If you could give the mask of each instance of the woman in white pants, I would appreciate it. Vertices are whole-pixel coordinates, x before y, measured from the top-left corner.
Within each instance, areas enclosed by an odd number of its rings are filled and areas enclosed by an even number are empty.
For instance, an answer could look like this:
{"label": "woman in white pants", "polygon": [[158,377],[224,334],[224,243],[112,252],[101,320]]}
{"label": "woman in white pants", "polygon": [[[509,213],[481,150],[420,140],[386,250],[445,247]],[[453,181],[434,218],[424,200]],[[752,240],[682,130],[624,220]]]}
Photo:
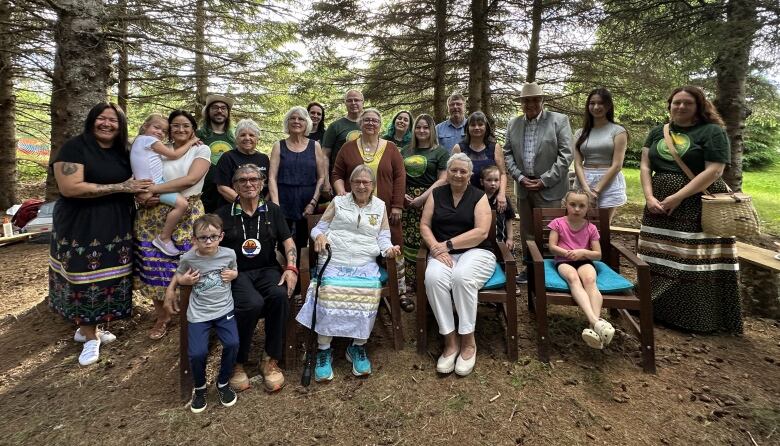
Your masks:
{"label": "woman in white pants", "polygon": [[[436,188],[428,197],[421,217],[420,232],[423,240],[429,248],[429,257],[425,275],[426,293],[439,327],[439,331],[444,337],[444,350],[437,362],[437,373],[449,373],[453,371],[462,376],[470,374],[475,364],[476,355],[475,330],[478,291],[491,276],[495,267],[495,256],[490,249],[490,244],[487,239],[491,222],[491,210],[485,192],[469,184],[473,168],[471,160],[463,153],[451,155],[447,163],[447,184]],[[454,320],[453,305],[458,315],[457,334]]]}

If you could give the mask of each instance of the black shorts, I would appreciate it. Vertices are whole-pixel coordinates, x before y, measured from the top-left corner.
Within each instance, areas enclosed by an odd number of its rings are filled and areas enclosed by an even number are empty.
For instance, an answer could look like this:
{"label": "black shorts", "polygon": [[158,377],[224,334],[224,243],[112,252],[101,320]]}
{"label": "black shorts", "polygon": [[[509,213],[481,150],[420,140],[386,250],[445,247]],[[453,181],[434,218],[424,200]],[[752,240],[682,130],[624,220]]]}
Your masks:
{"label": "black shorts", "polygon": [[566,260],[562,261],[557,261],[556,260],[555,265],[557,271],[559,265],[563,264],[567,264],[572,266],[576,270],[578,270],[580,266],[587,265],[592,265],[593,267],[593,261],[586,259],[587,260],[569,261]]}

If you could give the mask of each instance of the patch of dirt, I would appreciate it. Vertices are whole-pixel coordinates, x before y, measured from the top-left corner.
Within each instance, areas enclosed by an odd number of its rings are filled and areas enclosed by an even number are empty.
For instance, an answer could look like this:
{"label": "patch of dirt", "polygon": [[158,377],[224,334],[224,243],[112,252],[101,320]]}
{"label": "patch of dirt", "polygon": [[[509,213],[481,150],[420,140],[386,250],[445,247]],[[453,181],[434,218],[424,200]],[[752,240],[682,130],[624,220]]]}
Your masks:
{"label": "patch of dirt", "polygon": [[467,378],[437,377],[433,366],[440,351],[433,320],[429,321],[430,354],[422,357],[415,354],[415,314],[403,314],[406,342],[403,351],[394,352],[385,316],[378,322],[368,346],[375,373],[368,379],[353,378],[344,355],[345,344],[336,344],[335,381],[326,385],[299,386],[300,368],[285,372],[289,383],[280,393],[269,395],[256,387],[241,394],[236,405],[226,409],[219,404],[213,386],[220,349],[214,347],[209,366],[210,387],[206,412],[192,415],[178,395],[178,327],[157,343],[145,337],[152,324],[149,303],[137,298],[135,317],[110,325],[119,340],[102,348],[100,363],[83,368],[76,365],[81,346],[72,340],[74,328],[49,309],[44,299],[47,291],[47,246],[25,243],[1,248],[0,291],[0,400],[4,409],[0,422],[0,444],[78,444],[90,437],[106,444],[217,444],[238,443],[284,445],[317,444],[512,444],[535,445],[564,444],[779,444],[780,434],[780,323],[770,320],[746,318],[744,336],[693,336],[657,327],[656,332],[658,375],[644,374],[639,366],[638,342],[620,330],[608,350],[589,350],[578,337],[585,321],[574,308],[553,308],[550,312],[551,364],[542,364],[536,358],[536,331],[526,308],[525,288],[518,294],[520,359],[514,363],[506,359],[502,328],[493,308],[479,308],[477,336],[478,358],[474,373]]}

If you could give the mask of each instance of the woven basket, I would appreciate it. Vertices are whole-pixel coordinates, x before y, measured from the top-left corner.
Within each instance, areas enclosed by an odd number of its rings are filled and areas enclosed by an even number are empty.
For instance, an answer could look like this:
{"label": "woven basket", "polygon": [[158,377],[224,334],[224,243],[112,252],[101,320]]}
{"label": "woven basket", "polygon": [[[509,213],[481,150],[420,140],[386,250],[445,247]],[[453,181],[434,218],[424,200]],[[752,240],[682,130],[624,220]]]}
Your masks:
{"label": "woven basket", "polygon": [[734,192],[702,195],[702,224],[703,232],[720,237],[745,237],[758,235],[760,231],[759,218],[753,206],[751,196],[743,193]]}

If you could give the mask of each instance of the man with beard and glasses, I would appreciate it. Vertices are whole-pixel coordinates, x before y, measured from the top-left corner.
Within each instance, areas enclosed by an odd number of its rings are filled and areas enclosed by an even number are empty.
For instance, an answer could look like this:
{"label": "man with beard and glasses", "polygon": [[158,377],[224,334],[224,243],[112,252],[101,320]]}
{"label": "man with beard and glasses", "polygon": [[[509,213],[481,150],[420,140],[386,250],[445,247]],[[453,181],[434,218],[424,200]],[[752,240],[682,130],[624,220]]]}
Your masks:
{"label": "man with beard and glasses", "polygon": [[208,95],[203,112],[204,122],[197,132],[197,136],[204,144],[208,145],[211,151],[211,166],[205,180],[201,198],[206,213],[213,213],[221,203],[221,198],[215,183],[215,168],[221,156],[225,153],[235,148],[235,137],[230,128],[230,113],[235,101],[225,96],[217,95]]}

